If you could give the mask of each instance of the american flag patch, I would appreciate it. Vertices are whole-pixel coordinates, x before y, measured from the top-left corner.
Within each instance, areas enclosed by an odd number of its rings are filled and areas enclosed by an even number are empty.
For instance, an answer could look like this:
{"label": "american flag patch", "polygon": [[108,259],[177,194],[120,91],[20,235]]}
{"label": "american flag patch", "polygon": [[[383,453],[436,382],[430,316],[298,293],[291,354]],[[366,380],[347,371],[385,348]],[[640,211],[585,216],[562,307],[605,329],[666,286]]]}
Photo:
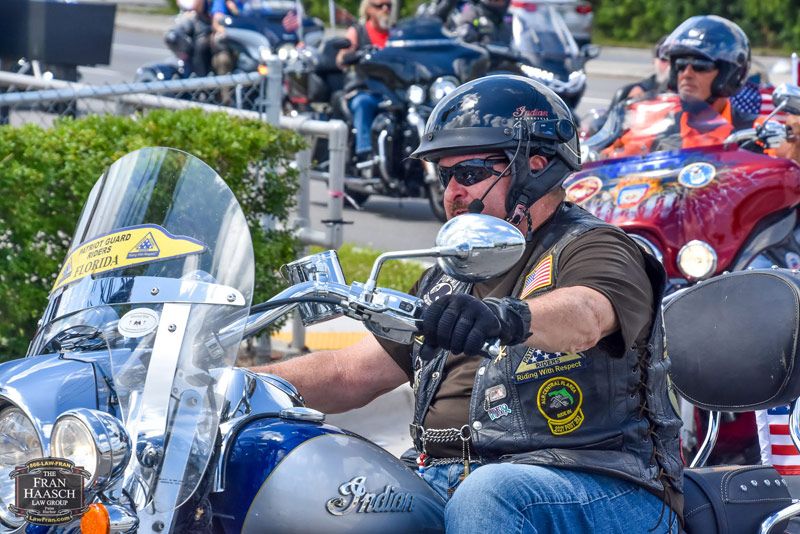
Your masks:
{"label": "american flag patch", "polygon": [[521,294],[521,299],[524,299],[534,291],[552,284],[552,269],[553,257],[552,254],[540,261],[538,265],[527,275]]}

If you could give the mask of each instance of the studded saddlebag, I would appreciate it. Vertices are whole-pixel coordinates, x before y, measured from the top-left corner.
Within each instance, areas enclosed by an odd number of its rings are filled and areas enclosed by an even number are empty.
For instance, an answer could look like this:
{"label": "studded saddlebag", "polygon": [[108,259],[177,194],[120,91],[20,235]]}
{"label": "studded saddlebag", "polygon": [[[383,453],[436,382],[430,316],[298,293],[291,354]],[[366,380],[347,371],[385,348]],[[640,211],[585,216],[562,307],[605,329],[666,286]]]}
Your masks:
{"label": "studded saddlebag", "polygon": [[[763,520],[775,512],[791,504],[792,500],[783,477],[771,466],[718,466],[684,470],[684,520],[687,534],[738,534],[757,533]],[[772,532],[783,533],[787,522],[777,526]]]}

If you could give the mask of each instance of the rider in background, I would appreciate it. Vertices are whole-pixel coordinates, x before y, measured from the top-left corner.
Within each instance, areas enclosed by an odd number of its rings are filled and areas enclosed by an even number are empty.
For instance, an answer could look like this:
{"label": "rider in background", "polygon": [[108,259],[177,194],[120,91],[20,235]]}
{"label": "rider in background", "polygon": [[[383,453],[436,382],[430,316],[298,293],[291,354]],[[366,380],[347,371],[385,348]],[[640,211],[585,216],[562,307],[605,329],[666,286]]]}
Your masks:
{"label": "rider in background", "polygon": [[[513,36],[511,26],[507,20],[507,13],[511,0],[475,0],[464,3],[459,0],[439,0],[432,8],[429,13],[442,19],[445,23],[450,22],[459,37],[469,42],[510,44]],[[455,12],[452,19],[450,16]]]}
{"label": "rider in background", "polygon": [[729,98],[742,88],[747,78],[751,56],[749,40],[738,25],[721,17],[709,15],[691,17],[672,32],[662,46],[663,53],[670,63],[668,87],[680,95],[680,104],[677,110],[656,106],[653,116],[648,116],[644,123],[668,120],[672,122],[670,128],[651,136],[631,128],[603,153],[613,158],[653,151],[706,146],[722,143],[733,131],[752,127],[757,115],[747,114],[732,106]]}
{"label": "rider in background", "polygon": [[373,156],[371,141],[371,126],[380,100],[380,96],[366,90],[366,85],[351,67],[349,71],[346,62],[353,57],[353,52],[370,47],[384,48],[388,39],[393,5],[392,0],[362,0],[359,8],[360,22],[349,27],[345,35],[351,41],[351,46],[338,52],[336,64],[348,73],[345,83],[345,97],[353,114],[353,126],[356,132],[355,145],[355,155],[358,162],[372,161]]}
{"label": "rider in background", "polygon": [[670,62],[662,47],[669,35],[664,35],[658,41],[653,50],[653,60],[654,74],[634,84],[627,93],[624,98],[631,98],[636,99],[651,98],[656,95],[666,91],[669,79],[670,69]]}

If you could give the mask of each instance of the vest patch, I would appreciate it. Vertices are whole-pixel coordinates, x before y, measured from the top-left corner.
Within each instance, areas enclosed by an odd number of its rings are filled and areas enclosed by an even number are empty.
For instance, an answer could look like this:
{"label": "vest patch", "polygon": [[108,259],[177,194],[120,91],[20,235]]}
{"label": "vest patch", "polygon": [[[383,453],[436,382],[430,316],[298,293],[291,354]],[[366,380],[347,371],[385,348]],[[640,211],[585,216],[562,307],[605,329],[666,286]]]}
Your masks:
{"label": "vest patch", "polygon": [[551,254],[538,263],[536,267],[526,276],[524,285],[522,289],[520,299],[524,299],[533,292],[538,289],[549,286],[553,283],[553,278],[552,274],[553,266],[553,255]]}
{"label": "vest patch", "polygon": [[450,294],[454,292],[454,285],[449,281],[449,277],[445,275],[432,289],[422,297],[426,304],[430,304],[442,297]]}
{"label": "vest patch", "polygon": [[557,377],[547,381],[541,386],[537,395],[537,401],[539,410],[547,420],[551,431],[555,436],[569,433],[580,427],[584,420],[584,416],[581,410],[582,400],[582,392],[575,382],[567,378]]}
{"label": "vest patch", "polygon": [[514,379],[516,383],[520,383],[548,378],[561,374],[584,368],[586,365],[586,358],[582,354],[568,353],[550,353],[536,349],[528,348],[521,360],[514,373]]}
{"label": "vest patch", "polygon": [[504,403],[496,407],[491,408],[487,411],[490,418],[493,421],[497,419],[511,414],[511,410],[506,403]]}

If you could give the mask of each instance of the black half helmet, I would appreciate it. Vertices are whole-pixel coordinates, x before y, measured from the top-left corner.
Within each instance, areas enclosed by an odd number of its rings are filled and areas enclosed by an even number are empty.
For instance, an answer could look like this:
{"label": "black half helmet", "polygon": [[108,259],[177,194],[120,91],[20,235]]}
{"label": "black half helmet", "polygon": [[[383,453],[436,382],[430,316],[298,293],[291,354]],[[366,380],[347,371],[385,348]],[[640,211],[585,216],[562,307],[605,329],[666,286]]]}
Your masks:
{"label": "black half helmet", "polygon": [[662,49],[671,62],[669,88],[673,90],[677,89],[677,71],[674,66],[674,58],[692,56],[714,61],[719,71],[712,84],[711,95],[716,98],[732,96],[742,88],[746,80],[750,65],[751,53],[749,41],[745,33],[738,25],[727,19],[713,15],[690,17],[673,31],[662,46]]}
{"label": "black half helmet", "polygon": [[[434,108],[427,122],[424,134],[419,146],[411,156],[436,163],[444,156],[494,152],[505,152],[511,163],[511,183],[506,201],[507,212],[518,211],[518,207],[527,208],[540,198],[560,185],[570,173],[581,169],[580,149],[576,126],[571,111],[556,93],[538,82],[516,75],[494,75],[480,78],[464,84],[442,99]],[[548,157],[549,163],[543,170],[534,173],[530,171],[528,156],[538,154]]]}

